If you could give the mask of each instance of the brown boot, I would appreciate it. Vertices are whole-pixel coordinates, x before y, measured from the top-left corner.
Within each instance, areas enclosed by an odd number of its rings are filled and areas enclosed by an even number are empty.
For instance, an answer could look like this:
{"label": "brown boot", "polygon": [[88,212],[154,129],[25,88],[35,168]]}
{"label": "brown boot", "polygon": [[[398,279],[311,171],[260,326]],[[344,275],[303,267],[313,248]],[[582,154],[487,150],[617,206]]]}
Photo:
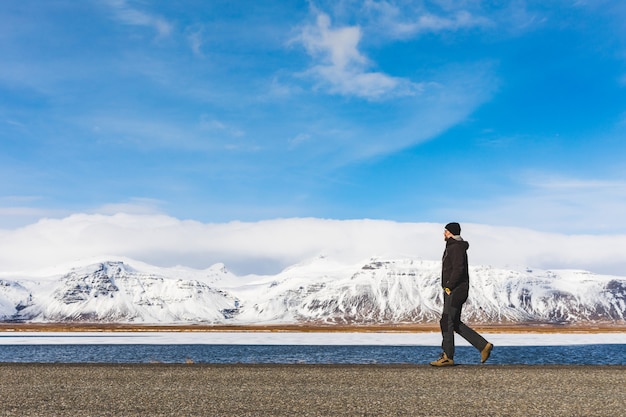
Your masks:
{"label": "brown boot", "polygon": [[486,362],[489,357],[494,346],[492,343],[487,343],[487,344],[483,350],[481,352],[481,363],[482,363]]}
{"label": "brown boot", "polygon": [[445,352],[442,352],[442,353],[439,359],[430,363],[430,365],[439,367],[450,366],[454,366],[454,362],[453,359],[448,358]]}

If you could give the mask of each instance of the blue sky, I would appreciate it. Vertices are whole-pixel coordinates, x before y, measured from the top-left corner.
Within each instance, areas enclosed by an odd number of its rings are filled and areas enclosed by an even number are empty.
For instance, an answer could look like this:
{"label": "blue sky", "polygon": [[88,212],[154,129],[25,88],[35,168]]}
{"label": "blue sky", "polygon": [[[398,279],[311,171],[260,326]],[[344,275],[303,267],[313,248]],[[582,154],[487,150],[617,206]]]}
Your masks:
{"label": "blue sky", "polygon": [[143,1],[135,0],[70,1],[4,0],[0,4],[0,228],[17,228],[44,218],[62,218],[75,213],[160,213],[201,222],[256,221],[278,218],[381,219],[403,222],[467,222],[521,227],[550,232],[599,234],[626,233],[626,144],[626,3],[619,1],[524,1],[498,2],[464,1]]}

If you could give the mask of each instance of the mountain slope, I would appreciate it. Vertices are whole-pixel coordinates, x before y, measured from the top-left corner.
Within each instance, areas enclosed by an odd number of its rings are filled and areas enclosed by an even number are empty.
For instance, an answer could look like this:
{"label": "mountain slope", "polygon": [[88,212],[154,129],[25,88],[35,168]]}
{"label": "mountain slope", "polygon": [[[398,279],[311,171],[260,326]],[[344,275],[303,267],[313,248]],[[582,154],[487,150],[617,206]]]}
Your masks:
{"label": "mountain slope", "polygon": [[[138,269],[129,265],[134,262],[101,262],[71,269],[66,273],[51,277],[0,281],[0,321],[58,322],[221,323],[245,324],[310,322],[354,324],[438,322],[442,301],[440,282],[440,262],[405,259],[396,260],[376,259],[354,265],[346,265],[321,257],[289,268],[276,275],[236,277],[221,264],[202,271],[185,268],[160,268],[138,263]],[[471,282],[470,298],[464,308],[463,317],[466,321],[488,323],[565,323],[626,322],[626,278],[593,274],[585,271],[520,271],[497,269],[486,266],[471,266],[470,270]]]}
{"label": "mountain slope", "polygon": [[[292,268],[278,275],[269,284],[253,286],[255,297],[247,297],[245,292],[240,293],[242,312],[239,318],[245,321],[308,321],[340,323],[438,322],[442,301],[439,262],[404,260],[374,260],[359,267],[334,269],[330,266],[314,280],[309,277],[310,264]],[[470,298],[464,308],[463,318],[468,321],[492,323],[541,322],[558,323],[612,321],[626,321],[626,278],[602,276],[582,271],[531,271],[519,272],[478,266],[470,268],[471,282]]]}
{"label": "mountain slope", "polygon": [[12,318],[31,321],[94,321],[117,322],[188,322],[192,321],[218,323],[237,312],[237,300],[225,292],[194,279],[175,279],[149,273],[142,273],[121,262],[104,262],[73,270],[48,285],[36,284],[32,285],[28,306],[16,310]]}

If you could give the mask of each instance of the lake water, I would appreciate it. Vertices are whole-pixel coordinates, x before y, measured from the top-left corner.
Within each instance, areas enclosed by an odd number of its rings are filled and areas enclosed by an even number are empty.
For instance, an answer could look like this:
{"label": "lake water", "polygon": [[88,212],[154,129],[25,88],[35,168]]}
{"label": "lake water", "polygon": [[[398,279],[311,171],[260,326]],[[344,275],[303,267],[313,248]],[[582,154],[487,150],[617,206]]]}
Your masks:
{"label": "lake water", "polygon": [[[380,333],[251,333],[240,332],[220,333],[155,333],[104,333],[32,333],[28,334],[0,333],[0,362],[85,363],[181,363],[185,362],[227,364],[238,363],[261,364],[426,364],[439,356],[441,336],[436,333],[410,334]],[[508,335],[498,334],[486,335],[496,346],[487,364],[521,364],[626,365],[626,333],[608,334],[568,334],[556,335],[526,334]],[[478,364],[480,360],[479,352],[459,339],[454,362],[461,364]]]}
{"label": "lake water", "polygon": [[[437,358],[440,350],[437,346],[387,346],[293,345],[116,345],[0,345],[0,362],[84,363],[183,363],[188,360],[198,363],[230,364],[235,363],[258,364],[404,364],[424,364]],[[528,364],[533,365],[552,364],[599,365],[626,365],[626,345],[574,345],[570,346],[504,346],[495,348],[487,364]],[[479,364],[480,356],[475,349],[463,346],[456,349],[455,362],[462,364]]]}

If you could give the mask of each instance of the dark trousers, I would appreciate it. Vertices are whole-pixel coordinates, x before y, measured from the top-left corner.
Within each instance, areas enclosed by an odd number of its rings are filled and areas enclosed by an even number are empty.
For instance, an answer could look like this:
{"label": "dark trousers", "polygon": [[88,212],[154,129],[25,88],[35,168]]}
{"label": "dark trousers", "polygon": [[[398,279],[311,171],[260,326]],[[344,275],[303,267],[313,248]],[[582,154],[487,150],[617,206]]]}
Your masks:
{"label": "dark trousers", "polygon": [[463,305],[467,299],[468,287],[463,285],[454,289],[450,295],[444,294],[444,306],[440,324],[443,339],[442,344],[442,349],[450,359],[453,359],[455,351],[454,333],[456,332],[465,339],[473,346],[480,351],[484,349],[488,342],[479,334],[461,321],[461,314]]}

